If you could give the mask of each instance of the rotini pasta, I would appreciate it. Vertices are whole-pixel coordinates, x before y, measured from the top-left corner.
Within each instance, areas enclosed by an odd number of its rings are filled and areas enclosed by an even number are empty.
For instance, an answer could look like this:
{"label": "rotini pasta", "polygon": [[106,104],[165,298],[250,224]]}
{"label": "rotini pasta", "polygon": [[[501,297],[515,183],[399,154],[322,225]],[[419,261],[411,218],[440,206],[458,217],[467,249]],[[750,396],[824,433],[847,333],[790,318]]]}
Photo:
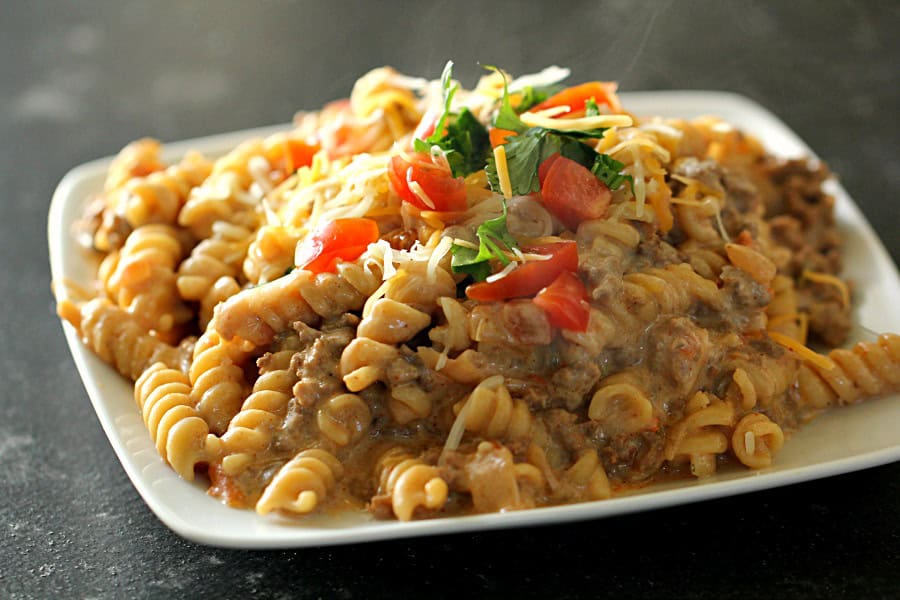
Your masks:
{"label": "rotini pasta", "polygon": [[162,363],[155,363],[141,374],[135,382],[135,399],[142,411],[144,420],[160,454],[180,476],[188,480],[193,480],[195,467],[201,463],[209,463],[216,459],[221,449],[221,441],[214,435],[210,434],[208,426],[193,407],[190,395],[190,386],[185,374],[178,370],[169,368]]}
{"label": "rotini pasta", "polygon": [[[900,390],[900,335],[890,334],[841,350],[850,327],[851,288],[840,276],[840,245],[824,166],[769,156],[759,142],[714,117],[685,120],[637,117],[625,112],[611,83],[597,82],[543,98],[531,78],[510,83],[500,70],[485,76],[473,91],[458,88],[448,67],[440,83],[406,77],[389,68],[377,68],[357,81],[349,98],[297,117],[294,127],[263,139],[247,140],[213,162],[193,152],[171,165],[162,161],[159,142],[143,139],[122,149],[76,231],[84,245],[102,253],[94,298],[55,282],[59,313],[98,356],[135,383],[135,398],[160,456],[185,480],[206,471],[211,495],[234,507],[299,516],[322,510],[368,510],[374,517],[406,520],[607,499],[660,477],[710,477],[727,464],[762,470],[772,465],[787,436],[819,411]],[[807,343],[836,348],[819,355]]]}

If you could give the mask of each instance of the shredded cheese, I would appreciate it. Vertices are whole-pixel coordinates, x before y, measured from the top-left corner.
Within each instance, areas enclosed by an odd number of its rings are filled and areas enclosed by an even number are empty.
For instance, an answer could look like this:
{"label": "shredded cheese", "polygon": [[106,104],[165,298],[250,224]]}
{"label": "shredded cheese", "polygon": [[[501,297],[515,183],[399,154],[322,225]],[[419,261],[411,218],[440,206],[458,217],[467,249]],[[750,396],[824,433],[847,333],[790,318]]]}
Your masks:
{"label": "shredded cheese", "polygon": [[850,307],[850,294],[846,283],[836,276],[820,272],[808,270],[802,271],[802,277],[811,281],[818,283],[835,286],[840,291],[842,304],[845,309]]}
{"label": "shredded cheese", "polygon": [[633,125],[633,119],[627,115],[601,115],[568,119],[557,119],[548,117],[544,114],[540,113],[525,112],[520,115],[521,121],[530,127],[539,127],[561,131],[581,131],[599,128],[626,127]]}
{"label": "shredded cheese", "polygon": [[520,264],[516,262],[511,262],[505,266],[504,269],[497,273],[489,276],[486,278],[486,282],[492,283],[501,279],[505,277],[514,270]]}
{"label": "shredded cheese", "polygon": [[554,65],[548,67],[537,73],[523,75],[516,78],[510,82],[508,88],[510,93],[518,92],[523,90],[527,87],[543,87],[552,85],[568,78],[571,72],[569,69]]}
{"label": "shredded cheese", "polygon": [[744,437],[744,442],[747,453],[751,455],[755,454],[756,447],[755,440],[755,434],[751,431],[746,431]]}
{"label": "shredded cheese", "polygon": [[467,398],[450,429],[442,451],[442,454],[448,451],[454,451],[458,448],[463,436],[465,432],[466,419],[469,402]]}
{"label": "shredded cheese", "polygon": [[479,245],[460,238],[454,238],[452,241],[453,244],[474,250],[479,250]]}
{"label": "shredded cheese", "polygon": [[815,352],[799,342],[788,336],[771,330],[768,334],[771,339],[780,345],[797,354],[801,359],[811,363],[822,369],[829,371],[835,368],[834,362],[829,358]]}
{"label": "shredded cheese", "polygon": [[[365,302],[362,313],[362,317],[364,318],[369,316],[374,308],[375,303],[380,299],[385,296],[390,284],[390,280],[385,280],[379,287]],[[399,274],[402,271],[398,271]]]}
{"label": "shredded cheese", "polygon": [[505,199],[511,199],[513,195],[508,167],[505,147],[502,145],[498,145],[493,150],[498,178],[501,190]]}
{"label": "shredded cheese", "polygon": [[437,277],[436,272],[439,267],[439,263],[450,250],[452,243],[451,238],[447,237],[442,237],[437,245],[432,252],[427,264],[427,277],[430,282],[435,282]]}
{"label": "shredded cheese", "polygon": [[413,170],[410,166],[407,171],[406,178],[409,189],[427,206],[433,210],[437,207],[436,206],[418,182],[412,180],[412,174]]}
{"label": "shredded cheese", "polygon": [[627,148],[635,149],[642,147],[648,149],[651,153],[655,155],[664,163],[668,163],[671,158],[670,152],[647,136],[640,137],[635,136],[621,141],[604,152],[609,155],[613,155]]}

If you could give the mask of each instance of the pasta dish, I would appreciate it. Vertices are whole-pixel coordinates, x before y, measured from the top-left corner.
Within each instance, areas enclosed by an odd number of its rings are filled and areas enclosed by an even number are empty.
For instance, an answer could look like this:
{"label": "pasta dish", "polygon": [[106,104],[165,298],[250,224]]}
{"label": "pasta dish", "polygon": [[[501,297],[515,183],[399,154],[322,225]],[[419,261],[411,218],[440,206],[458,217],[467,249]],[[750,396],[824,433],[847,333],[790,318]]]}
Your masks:
{"label": "pasta dish", "polygon": [[55,281],[59,314],[103,361],[134,382],[134,400],[161,457],[185,480],[207,480],[209,494],[233,507],[297,517],[316,511],[368,511],[376,518],[406,520],[599,500],[670,477],[709,477],[728,464],[760,470],[770,466],[790,433],[825,410],[900,390],[900,335],[887,333],[843,349],[851,329],[852,287],[841,277],[842,241],[824,184],[831,175],[819,161],[776,159],[752,136],[715,117],[669,119],[629,113],[609,81],[563,86],[569,71],[556,67],[516,79],[493,67],[469,90],[454,81],[451,62],[433,82],[379,67],[358,79],[349,98],[297,115],[293,126],[263,139],[248,139],[220,158],[189,152],[172,164],[163,160],[161,143],[147,138],[130,143],[114,158],[105,181],[74,230],[80,242],[99,259],[93,289]]}

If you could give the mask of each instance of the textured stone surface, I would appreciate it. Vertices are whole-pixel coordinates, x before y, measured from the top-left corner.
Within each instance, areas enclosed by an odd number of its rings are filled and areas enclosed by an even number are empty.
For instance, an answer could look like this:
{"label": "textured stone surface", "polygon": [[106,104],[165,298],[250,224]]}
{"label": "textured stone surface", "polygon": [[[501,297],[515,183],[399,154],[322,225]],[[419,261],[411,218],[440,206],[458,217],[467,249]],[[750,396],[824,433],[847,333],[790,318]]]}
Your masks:
{"label": "textured stone surface", "polygon": [[410,74],[438,74],[448,56],[456,60],[458,77],[470,85],[479,73],[476,60],[524,73],[552,63],[573,67],[573,82],[593,78],[619,79],[624,90],[687,88],[733,90],[755,99],[781,117],[834,168],[897,260],[900,256],[900,172],[897,71],[900,6],[897,2],[662,2],[507,3],[388,3],[108,2],[5,2],[0,12],[0,252],[6,266],[0,281],[0,375],[0,598],[243,597],[254,591],[265,597],[371,598],[405,596],[417,590],[434,597],[522,596],[567,597],[613,594],[623,597],[895,597],[900,591],[900,464],[788,488],[613,519],[558,526],[300,551],[240,552],[202,547],[176,537],[149,512],[127,479],[98,424],[66,348],[51,298],[45,232],[50,195],[61,176],[76,163],[116,152],[126,142],[143,134],[173,140],[288,120],[296,108],[310,108],[347,93],[355,78],[371,67],[389,63]]}

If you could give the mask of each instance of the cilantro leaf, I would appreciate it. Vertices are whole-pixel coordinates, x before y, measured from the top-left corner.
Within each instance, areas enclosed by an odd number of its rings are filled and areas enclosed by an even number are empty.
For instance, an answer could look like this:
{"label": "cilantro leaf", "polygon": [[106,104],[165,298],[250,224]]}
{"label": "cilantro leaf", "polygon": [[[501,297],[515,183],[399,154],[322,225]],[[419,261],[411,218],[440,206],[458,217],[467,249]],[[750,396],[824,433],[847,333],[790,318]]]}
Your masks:
{"label": "cilantro leaf", "polygon": [[504,91],[500,107],[494,121],[494,127],[514,131],[518,133],[522,133],[529,129],[521,120],[516,112],[511,105],[506,75],[501,70],[494,66],[485,66],[486,69],[497,72],[503,77],[504,85]]}
{"label": "cilantro leaf", "polygon": [[451,245],[451,268],[456,273],[464,273],[470,275],[477,281],[484,281],[492,272],[490,264],[490,260],[497,260],[506,266],[510,261],[503,252],[518,248],[518,242],[509,232],[507,228],[507,207],[504,200],[502,214],[496,218],[487,220],[478,226],[476,234],[479,240],[479,247],[477,251],[469,247],[456,244]]}
{"label": "cilantro leaf", "polygon": [[443,110],[441,115],[435,126],[434,131],[424,142],[430,145],[434,144],[438,144],[443,135],[444,128],[447,120],[450,115],[450,109],[453,98],[459,86],[452,81],[452,72],[453,62],[448,60],[442,73],[441,82],[443,93]]}
{"label": "cilantro leaf", "polygon": [[597,154],[595,161],[591,169],[592,173],[612,191],[617,190],[627,180],[633,189],[633,176],[620,173],[625,165],[606,154]]}
{"label": "cilantro leaf", "polygon": [[522,113],[539,104],[554,94],[562,90],[564,86],[558,85],[551,86],[539,86],[541,87],[525,86],[522,90],[522,100],[516,108],[517,113]]}
{"label": "cilantro leaf", "polygon": [[453,173],[454,177],[463,176],[483,169],[490,151],[490,142],[487,130],[468,109],[463,109],[459,115],[454,115],[451,110],[452,99],[459,86],[451,81],[453,61],[448,61],[442,75],[443,98],[444,108],[432,134],[424,140],[416,139],[413,144],[416,151],[430,153],[435,145],[443,150]]}
{"label": "cilantro leaf", "polygon": [[483,281],[492,274],[491,266],[488,260],[482,260],[478,258],[479,251],[465,246],[454,244],[451,247],[451,267],[454,273],[463,273],[471,276],[476,281]]}
{"label": "cilantro leaf", "polygon": [[[538,175],[538,166],[551,155],[560,150],[561,138],[555,135],[548,135],[550,131],[540,128],[531,128],[519,135],[508,138],[505,145],[512,195],[526,195],[540,190],[540,183]],[[500,191],[499,180],[496,169],[495,159],[492,155],[488,161],[486,171],[491,189],[496,192]]]}
{"label": "cilantro leaf", "polygon": [[491,152],[491,148],[488,131],[468,109],[464,109],[449,127],[447,134],[439,145],[445,150],[454,176],[464,176],[483,169]]}

